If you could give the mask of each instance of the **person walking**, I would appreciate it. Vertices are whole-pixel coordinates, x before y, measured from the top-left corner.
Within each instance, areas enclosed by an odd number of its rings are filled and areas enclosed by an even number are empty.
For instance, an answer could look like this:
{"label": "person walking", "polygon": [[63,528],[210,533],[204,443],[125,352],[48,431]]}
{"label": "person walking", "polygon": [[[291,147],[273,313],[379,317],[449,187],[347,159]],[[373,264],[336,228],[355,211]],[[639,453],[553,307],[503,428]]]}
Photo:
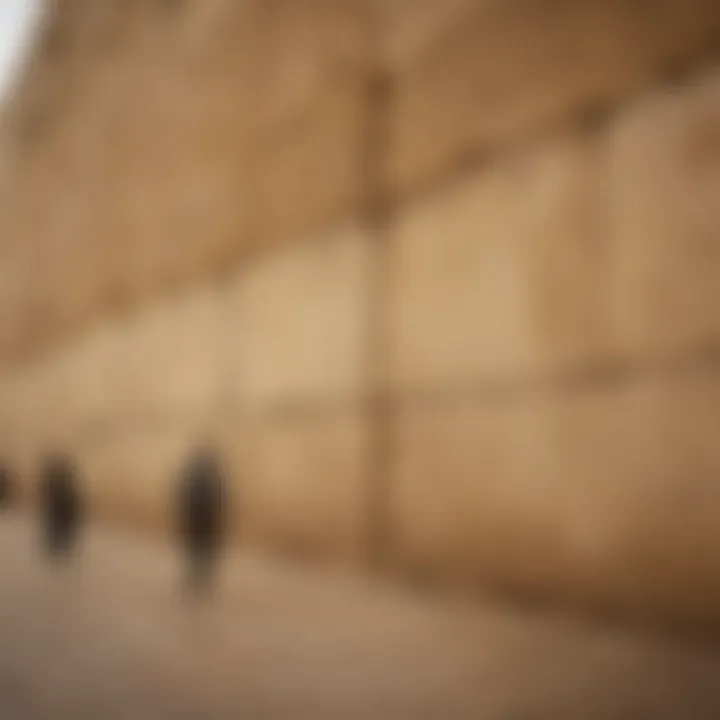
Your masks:
{"label": "person walking", "polygon": [[225,491],[222,477],[215,454],[209,446],[203,446],[194,453],[181,474],[178,497],[177,513],[180,533],[185,555],[188,586],[192,592],[207,592],[212,585],[218,558],[224,537]]}
{"label": "person walking", "polygon": [[54,454],[46,459],[42,468],[41,489],[41,508],[44,545],[49,556],[53,558],[67,558],[75,548],[82,518],[82,510],[77,475],[69,459],[59,454]]}
{"label": "person walking", "polygon": [[14,499],[14,484],[12,474],[6,463],[0,461],[0,510],[6,509],[11,506]]}

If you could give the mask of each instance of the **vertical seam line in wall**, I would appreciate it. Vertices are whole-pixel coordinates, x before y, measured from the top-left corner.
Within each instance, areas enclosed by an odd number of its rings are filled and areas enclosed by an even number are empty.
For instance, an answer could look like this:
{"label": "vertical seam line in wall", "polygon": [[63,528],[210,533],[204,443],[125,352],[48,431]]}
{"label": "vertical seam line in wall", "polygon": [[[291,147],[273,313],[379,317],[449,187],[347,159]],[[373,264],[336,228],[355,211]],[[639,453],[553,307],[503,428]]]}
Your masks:
{"label": "vertical seam line in wall", "polygon": [[389,128],[392,97],[391,75],[383,63],[380,48],[380,9],[375,3],[368,3],[366,21],[368,62],[366,80],[365,118],[361,162],[362,207],[361,212],[362,224],[367,232],[368,253],[366,283],[365,314],[366,349],[365,364],[366,381],[364,422],[367,441],[363,482],[362,524],[365,559],[369,571],[379,571],[386,567],[393,545],[394,494],[392,485],[394,406],[384,388],[383,374],[389,347],[389,298],[392,276],[389,242],[391,222],[389,197],[383,179],[389,139]]}

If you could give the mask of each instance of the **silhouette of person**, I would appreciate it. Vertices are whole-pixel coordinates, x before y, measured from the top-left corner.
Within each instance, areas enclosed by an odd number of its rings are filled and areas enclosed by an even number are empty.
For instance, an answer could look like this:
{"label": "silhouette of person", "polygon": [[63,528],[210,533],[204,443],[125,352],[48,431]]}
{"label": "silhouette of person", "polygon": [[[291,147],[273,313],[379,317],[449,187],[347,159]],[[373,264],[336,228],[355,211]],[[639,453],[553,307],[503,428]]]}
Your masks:
{"label": "silhouette of person", "polygon": [[69,460],[61,455],[52,455],[45,460],[42,470],[41,487],[41,506],[45,546],[47,553],[53,557],[67,557],[74,548],[81,521],[82,510],[76,473]]}
{"label": "silhouette of person", "polygon": [[180,532],[187,563],[188,581],[189,587],[192,591],[199,592],[208,590],[211,584],[224,534],[224,513],[225,495],[222,477],[215,453],[207,446],[202,446],[191,458],[181,475],[179,487],[177,512]]}
{"label": "silhouette of person", "polygon": [[0,463],[0,509],[7,508],[12,504],[14,487],[13,480],[10,470],[4,463]]}

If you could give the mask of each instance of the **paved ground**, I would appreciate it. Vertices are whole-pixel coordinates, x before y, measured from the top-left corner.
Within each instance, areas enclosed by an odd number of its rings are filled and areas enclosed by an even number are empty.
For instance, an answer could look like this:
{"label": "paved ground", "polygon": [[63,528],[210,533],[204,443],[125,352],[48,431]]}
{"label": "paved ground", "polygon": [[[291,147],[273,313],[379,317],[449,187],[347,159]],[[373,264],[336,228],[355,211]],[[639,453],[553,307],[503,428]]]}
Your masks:
{"label": "paved ground", "polygon": [[280,567],[247,556],[229,558],[221,587],[211,604],[192,605],[178,591],[176,560],[167,548],[95,530],[87,539],[84,552],[70,568],[50,568],[38,557],[35,530],[16,518],[0,515],[0,719],[5,720],[85,720],[161,720],[171,718],[277,720],[414,719],[592,720],[602,718],[705,720],[720,717],[720,656],[664,641],[633,638],[556,619],[529,617],[491,607],[454,607],[327,573]]}

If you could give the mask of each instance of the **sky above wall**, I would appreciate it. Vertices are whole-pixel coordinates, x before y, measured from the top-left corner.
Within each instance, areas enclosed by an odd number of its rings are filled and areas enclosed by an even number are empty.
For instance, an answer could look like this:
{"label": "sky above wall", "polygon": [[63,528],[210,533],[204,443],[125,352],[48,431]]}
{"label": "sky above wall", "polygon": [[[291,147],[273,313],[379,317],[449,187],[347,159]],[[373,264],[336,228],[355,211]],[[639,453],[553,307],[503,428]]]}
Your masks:
{"label": "sky above wall", "polygon": [[32,37],[32,32],[39,17],[42,0],[0,0],[0,102],[8,92],[22,64]]}

